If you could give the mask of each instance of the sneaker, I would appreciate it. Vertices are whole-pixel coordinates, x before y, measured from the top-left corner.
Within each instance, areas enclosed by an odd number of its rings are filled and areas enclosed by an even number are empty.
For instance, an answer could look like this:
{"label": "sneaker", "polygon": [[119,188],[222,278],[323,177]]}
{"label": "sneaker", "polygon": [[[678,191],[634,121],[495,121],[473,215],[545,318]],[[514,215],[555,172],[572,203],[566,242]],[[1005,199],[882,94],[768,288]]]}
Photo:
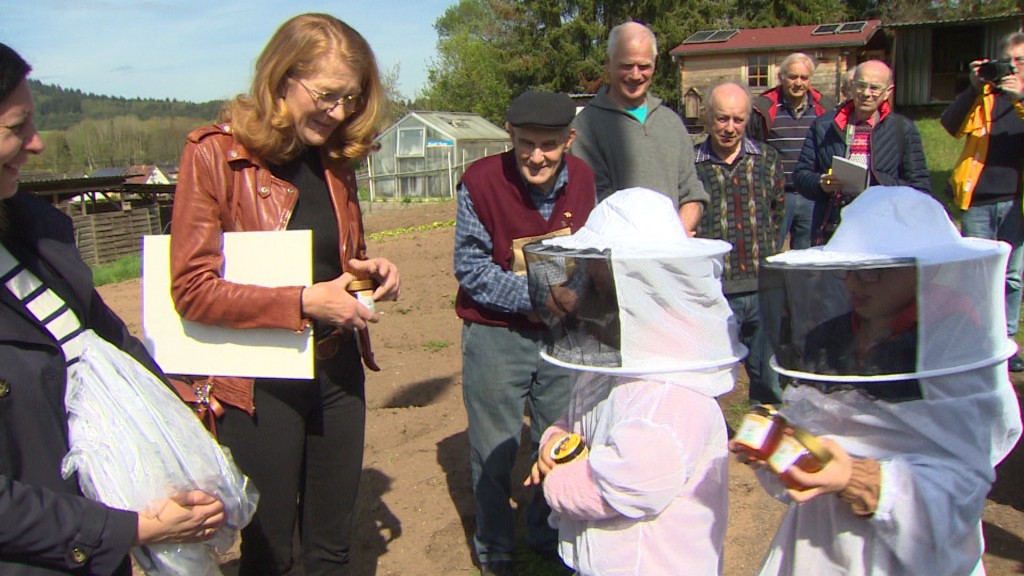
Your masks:
{"label": "sneaker", "polygon": [[480,576],[516,576],[512,561],[494,561],[481,564],[480,571]]}
{"label": "sneaker", "polygon": [[1008,370],[1015,373],[1024,372],[1024,361],[1018,353],[1008,360]]}

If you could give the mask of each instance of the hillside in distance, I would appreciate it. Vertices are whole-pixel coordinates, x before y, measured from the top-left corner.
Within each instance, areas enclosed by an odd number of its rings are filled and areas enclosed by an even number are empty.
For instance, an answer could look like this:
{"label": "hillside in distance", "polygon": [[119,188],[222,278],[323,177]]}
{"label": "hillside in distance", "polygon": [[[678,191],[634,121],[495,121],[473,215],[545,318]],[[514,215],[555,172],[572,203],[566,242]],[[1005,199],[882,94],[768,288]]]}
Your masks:
{"label": "hillside in distance", "polygon": [[29,84],[34,99],[36,112],[35,121],[37,129],[41,131],[58,130],[65,130],[85,120],[96,120],[127,116],[135,116],[142,120],[166,117],[186,117],[211,121],[215,119],[224,101],[217,100],[199,103],[168,99],[148,99],[107,96],[85,93],[80,90],[45,84],[29,78]]}

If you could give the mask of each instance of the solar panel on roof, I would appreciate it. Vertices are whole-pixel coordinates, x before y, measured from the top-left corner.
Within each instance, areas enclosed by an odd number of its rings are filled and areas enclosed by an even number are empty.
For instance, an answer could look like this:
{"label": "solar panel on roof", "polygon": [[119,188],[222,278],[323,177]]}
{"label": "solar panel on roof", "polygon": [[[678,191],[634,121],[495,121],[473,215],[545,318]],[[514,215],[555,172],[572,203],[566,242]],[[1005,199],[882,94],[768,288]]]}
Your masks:
{"label": "solar panel on roof", "polygon": [[818,26],[812,31],[811,35],[816,35],[833,34],[840,28],[841,24],[836,23],[834,24],[823,24]]}
{"label": "solar panel on roof", "polygon": [[701,43],[704,42],[709,38],[717,32],[714,30],[703,30],[695,33],[683,41],[683,44]]}
{"label": "solar panel on roof", "polygon": [[728,40],[737,34],[738,34],[738,29],[730,29],[728,30],[720,30],[715,32],[711,37],[707,39],[707,42],[723,42]]}
{"label": "solar panel on roof", "polygon": [[823,24],[816,27],[814,31],[812,31],[812,35],[817,35],[832,34],[836,32],[841,25],[842,24]]}
{"label": "solar panel on roof", "polygon": [[850,22],[842,24],[836,31],[837,34],[848,33],[857,33],[862,31],[866,27],[867,21],[857,21],[855,22]]}

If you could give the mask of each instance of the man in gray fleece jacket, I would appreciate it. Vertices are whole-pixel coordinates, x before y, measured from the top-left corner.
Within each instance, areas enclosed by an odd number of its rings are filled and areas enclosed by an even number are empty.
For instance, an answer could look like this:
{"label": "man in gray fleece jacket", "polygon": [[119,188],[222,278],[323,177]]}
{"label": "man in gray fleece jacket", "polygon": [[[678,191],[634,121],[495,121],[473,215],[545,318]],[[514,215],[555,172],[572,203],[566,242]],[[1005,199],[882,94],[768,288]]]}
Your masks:
{"label": "man in gray fleece jacket", "polygon": [[675,112],[662,104],[662,100],[648,93],[655,68],[657,49],[655,35],[648,27],[636,22],[627,22],[612,29],[609,36],[606,65],[610,81],[578,115],[574,123],[577,137],[571,152],[588,163],[595,173],[598,202],[618,190],[633,187],[645,187],[658,191],[672,199],[688,232],[694,235],[709,198],[695,172],[693,143],[684,124]]}

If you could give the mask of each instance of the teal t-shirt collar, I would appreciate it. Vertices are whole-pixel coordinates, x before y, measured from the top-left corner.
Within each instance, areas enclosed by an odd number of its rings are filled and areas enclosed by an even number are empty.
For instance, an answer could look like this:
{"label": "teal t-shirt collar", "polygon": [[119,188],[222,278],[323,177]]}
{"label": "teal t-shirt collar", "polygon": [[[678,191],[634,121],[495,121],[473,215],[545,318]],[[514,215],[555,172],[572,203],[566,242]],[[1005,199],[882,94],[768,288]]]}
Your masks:
{"label": "teal t-shirt collar", "polygon": [[646,102],[642,105],[637,107],[629,108],[625,108],[626,112],[627,112],[638,120],[641,124],[645,123],[648,112],[648,106]]}

